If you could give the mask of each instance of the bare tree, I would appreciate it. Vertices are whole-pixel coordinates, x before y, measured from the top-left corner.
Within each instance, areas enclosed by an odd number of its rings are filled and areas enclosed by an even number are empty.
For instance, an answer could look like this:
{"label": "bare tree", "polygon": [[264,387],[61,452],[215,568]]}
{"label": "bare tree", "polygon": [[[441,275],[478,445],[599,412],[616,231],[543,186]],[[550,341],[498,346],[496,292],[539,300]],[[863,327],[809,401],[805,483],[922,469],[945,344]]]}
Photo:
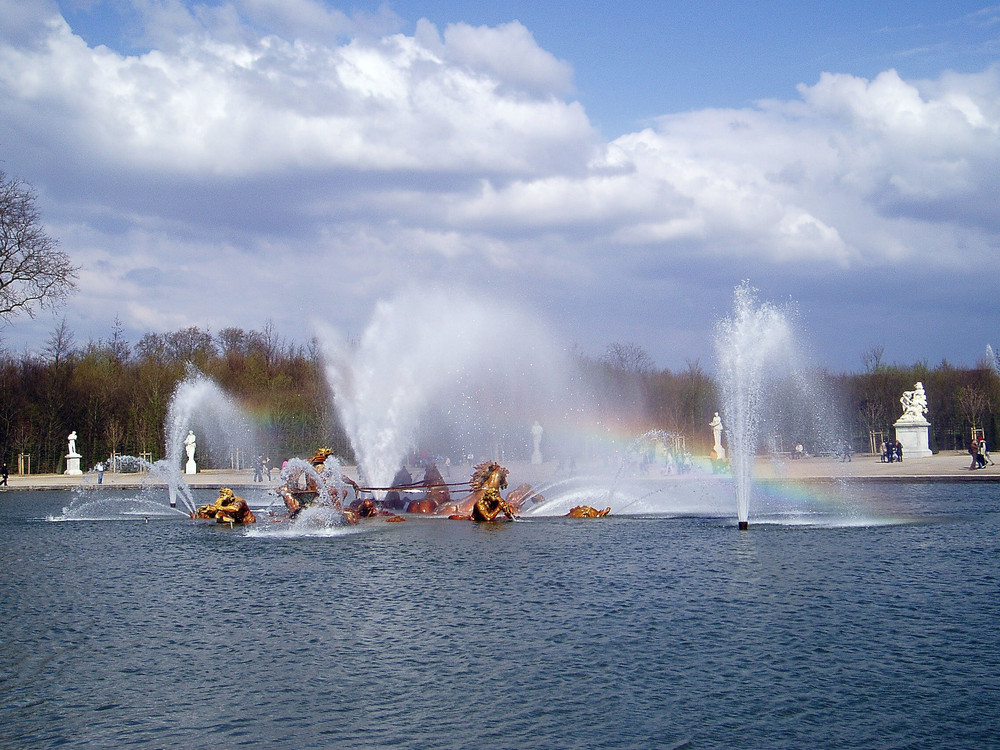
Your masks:
{"label": "bare tree", "polygon": [[44,231],[36,204],[36,193],[21,180],[10,178],[0,170],[0,319],[8,322],[22,312],[33,318],[36,308],[50,307],[62,302],[76,288],[77,268],[73,266],[68,255],[58,249],[58,242]]}
{"label": "bare tree", "polygon": [[982,425],[983,416],[989,409],[989,399],[983,391],[972,386],[966,385],[959,390],[956,396],[956,400],[961,413],[971,425],[973,433]]}
{"label": "bare tree", "polygon": [[74,352],[75,336],[68,326],[64,317],[54,329],[46,343],[44,351],[51,363],[57,368]]}
{"label": "bare tree", "polygon": [[862,351],[861,357],[865,372],[870,374],[883,370],[884,345],[873,345],[863,352]]}
{"label": "bare tree", "polygon": [[654,362],[645,350],[637,344],[630,342],[626,343],[615,343],[608,345],[603,361],[612,368],[624,372],[636,374],[649,374],[654,368]]}

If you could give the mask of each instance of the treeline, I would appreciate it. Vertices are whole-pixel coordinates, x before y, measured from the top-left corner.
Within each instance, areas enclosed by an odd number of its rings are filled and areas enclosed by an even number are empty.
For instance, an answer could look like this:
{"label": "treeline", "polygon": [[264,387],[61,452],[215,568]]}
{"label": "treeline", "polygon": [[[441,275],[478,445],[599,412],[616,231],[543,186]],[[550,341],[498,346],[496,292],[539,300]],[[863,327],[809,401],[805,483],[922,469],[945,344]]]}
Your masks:
{"label": "treeline", "polygon": [[[881,440],[894,438],[893,423],[902,415],[901,396],[921,381],[927,393],[930,448],[937,451],[966,450],[974,432],[992,445],[998,437],[998,414],[1000,410],[1000,361],[988,351],[973,368],[956,367],[944,361],[932,368],[923,361],[909,366],[883,363],[883,347],[873,347],[862,354],[862,373],[835,374],[821,369],[784,378],[763,400],[759,451],[789,452],[800,442],[810,454],[834,453],[847,441],[856,453],[877,450]],[[655,368],[650,357],[636,344],[613,344],[601,358],[576,357],[596,403],[602,410],[601,419],[627,424],[634,435],[653,428],[682,436],[688,449],[697,454],[708,454],[713,440],[708,425],[715,411],[722,411],[718,386],[696,361],[689,361],[685,370],[674,372]]]}
{"label": "treeline", "polygon": [[[132,346],[124,338],[118,323],[109,339],[75,347],[72,334],[64,323],[57,327],[41,354],[16,357],[8,353],[0,355],[0,451],[14,473],[20,454],[30,455],[32,473],[63,472],[68,434],[75,430],[84,469],[114,454],[144,456],[154,461],[162,458],[165,449],[164,426],[173,392],[194,368],[213,380],[252,417],[261,453],[272,455],[310,455],[321,442],[344,454],[348,444],[334,414],[316,345],[294,345],[281,339],[270,326],[259,332],[227,327],[214,335],[195,327],[164,334],[148,333]],[[213,455],[209,466],[221,467],[230,457]],[[199,448],[199,457],[207,456],[207,446]],[[242,456],[241,465],[245,465],[252,457]]]}
{"label": "treeline", "polygon": [[[154,461],[164,457],[164,423],[176,387],[196,369],[217,383],[254,420],[256,445],[252,448],[273,458],[310,455],[320,445],[332,447],[337,455],[352,460],[350,445],[336,416],[317,342],[304,345],[287,342],[269,326],[258,332],[229,327],[214,334],[192,327],[166,334],[150,333],[130,345],[117,322],[108,339],[77,346],[65,322],[58,325],[40,354],[0,354],[0,457],[16,472],[20,455],[29,456],[31,473],[63,472],[68,434],[75,430],[85,469],[114,454],[144,456]],[[811,373],[809,387],[788,383],[761,433],[761,449],[787,451],[800,441],[811,454],[834,450],[847,439],[859,453],[869,451],[872,439],[892,436],[892,423],[901,415],[900,395],[922,381],[928,396],[932,449],[963,449],[976,428],[992,443],[997,435],[997,410],[1000,406],[1000,378],[986,357],[974,368],[956,368],[945,362],[933,368],[921,363],[908,367],[884,364],[877,348],[865,360],[865,372],[852,374]],[[680,445],[696,455],[709,453],[712,440],[708,425],[715,411],[721,411],[717,385],[696,360],[677,372],[658,369],[642,348],[634,344],[613,344],[598,358],[576,352],[574,376],[581,389],[580,417],[590,425],[600,425],[620,450],[622,437],[654,430],[677,436]],[[213,454],[199,445],[199,464],[205,468],[227,467],[233,456]],[[568,449],[582,459],[588,447],[580,443]],[[567,431],[585,435],[588,428],[577,426]],[[555,427],[547,424],[545,438],[554,437]]]}

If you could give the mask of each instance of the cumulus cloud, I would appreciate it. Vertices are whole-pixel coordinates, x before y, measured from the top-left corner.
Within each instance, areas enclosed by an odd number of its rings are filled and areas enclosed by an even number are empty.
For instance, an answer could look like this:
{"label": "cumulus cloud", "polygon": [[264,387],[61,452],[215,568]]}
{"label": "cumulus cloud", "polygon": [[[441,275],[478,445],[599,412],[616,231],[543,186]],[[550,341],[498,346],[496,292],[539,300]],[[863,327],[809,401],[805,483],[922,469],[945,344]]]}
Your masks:
{"label": "cumulus cloud", "polygon": [[475,27],[462,23],[449,24],[445,29],[443,43],[435,26],[425,19],[418,22],[415,37],[425,46],[436,51],[444,59],[493,76],[506,85],[545,97],[571,94],[573,67],[538,46],[529,30],[516,21],[493,28],[484,26]]}
{"label": "cumulus cloud", "polygon": [[[328,169],[480,172],[523,175],[563,169],[591,146],[594,134],[580,105],[556,97],[546,85],[564,86],[555,63],[518,24],[497,30],[449,29],[444,44],[424,45],[415,37],[394,34],[375,39],[359,36],[332,46],[298,36],[261,35],[248,40],[216,31],[238,25],[230,5],[213,8],[210,19],[196,19],[178,3],[158,6],[156,29],[173,29],[171,46],[128,57],[104,47],[90,48],[59,16],[51,16],[36,47],[5,45],[0,51],[0,82],[6,92],[3,109],[22,108],[21,117],[35,116],[29,127],[44,130],[71,155],[85,149],[106,162],[153,170],[197,174],[251,175],[288,169]],[[314,3],[302,0],[293,6],[282,6],[282,28],[296,21],[311,30],[310,16],[323,13],[327,26],[349,25]],[[503,66],[489,45],[511,44],[524,64]],[[260,2],[248,3],[255,12],[274,11],[278,5]],[[537,62],[539,73],[531,77],[525,71]],[[52,107],[60,110],[60,120],[49,118]]]}
{"label": "cumulus cloud", "polygon": [[[345,324],[363,315],[384,291],[419,279],[453,279],[459,286],[527,296],[595,329],[612,325],[608,315],[593,321],[594,301],[630,295],[626,304],[645,310],[685,288],[702,288],[714,272],[729,289],[744,275],[834,275],[848,285],[852,274],[903,266],[963,274],[972,254],[985,263],[997,260],[1000,225],[1000,67],[974,75],[946,73],[933,80],[907,81],[890,69],[871,79],[825,72],[788,101],[666,114],[648,128],[602,143],[573,94],[573,68],[539,46],[528,29],[516,21],[494,27],[418,22],[411,36],[388,11],[373,17],[351,16],[313,1],[244,0],[192,6],[174,2],[140,4],[149,23],[142,50],[123,51],[86,43],[47,2],[0,1],[0,145],[9,170],[39,187],[52,228],[84,268],[76,311],[83,317],[122,314],[139,330],[159,321],[214,326],[259,324],[261,316],[301,323],[315,305]],[[221,300],[204,291],[225,287],[238,268],[249,293]]]}

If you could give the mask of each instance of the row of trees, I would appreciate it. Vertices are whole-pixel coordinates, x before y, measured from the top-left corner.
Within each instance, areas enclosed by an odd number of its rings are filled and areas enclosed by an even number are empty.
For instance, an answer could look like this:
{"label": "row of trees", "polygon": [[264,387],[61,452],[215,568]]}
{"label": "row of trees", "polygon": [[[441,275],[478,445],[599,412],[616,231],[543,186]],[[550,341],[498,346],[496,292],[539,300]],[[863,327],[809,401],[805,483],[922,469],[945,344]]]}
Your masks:
{"label": "row of trees", "polygon": [[[255,423],[255,450],[275,458],[308,455],[323,444],[350,461],[352,450],[335,411],[317,343],[295,344],[282,339],[270,325],[259,332],[227,327],[214,335],[197,328],[145,335],[134,345],[125,340],[117,320],[109,338],[77,347],[66,323],[58,324],[40,355],[0,353],[0,448],[3,460],[16,469],[19,454],[30,455],[32,472],[62,472],[67,435],[75,429],[85,462],[91,465],[114,454],[164,456],[164,424],[175,388],[195,369],[218,384]],[[921,380],[928,394],[932,449],[953,450],[966,446],[974,429],[993,442],[1000,399],[1000,378],[986,358],[975,368],[957,368],[944,362],[936,367],[887,365],[876,355],[860,374],[810,373],[808,390],[790,382],[782,385],[778,407],[766,416],[761,449],[787,450],[801,441],[811,453],[833,450],[846,438],[861,453],[870,449],[872,436],[890,437],[892,422],[901,414],[899,395]],[[712,446],[708,424],[720,403],[716,384],[696,360],[677,372],[658,369],[640,346],[617,343],[596,359],[578,352],[573,356],[574,380],[580,385],[578,410],[587,427],[573,426],[576,435],[591,433],[600,424],[620,451],[622,436],[637,436],[652,430],[679,436],[688,451],[706,455]],[[225,466],[233,457],[200,445],[199,455],[204,466]],[[579,442],[560,447],[560,458],[584,458],[588,447]],[[546,434],[551,457],[558,427],[549,423]],[[526,450],[531,440],[526,431],[515,451]]]}

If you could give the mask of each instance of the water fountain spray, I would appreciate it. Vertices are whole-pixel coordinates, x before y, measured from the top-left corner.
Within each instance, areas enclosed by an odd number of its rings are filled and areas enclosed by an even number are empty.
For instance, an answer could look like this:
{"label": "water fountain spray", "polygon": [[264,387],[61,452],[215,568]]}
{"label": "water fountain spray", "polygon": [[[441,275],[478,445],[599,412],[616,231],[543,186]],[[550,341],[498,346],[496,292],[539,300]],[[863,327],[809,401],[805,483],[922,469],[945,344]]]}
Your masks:
{"label": "water fountain spray", "polygon": [[768,384],[777,377],[780,364],[788,362],[792,348],[792,333],[786,314],[770,304],[758,302],[755,288],[744,282],[735,289],[732,314],[717,324],[715,342],[723,404],[722,415],[728,439],[731,468],[735,487],[738,525],[742,531],[748,528],[749,503],[758,438],[758,431]]}
{"label": "water fountain spray", "polygon": [[177,386],[169,404],[164,427],[166,444],[165,458],[157,464],[159,472],[167,478],[170,506],[176,507],[178,493],[192,512],[195,506],[191,493],[182,475],[185,435],[193,426],[219,444],[225,443],[229,447],[247,447],[252,439],[252,431],[242,412],[232,399],[212,380],[193,368],[189,368],[186,379]]}
{"label": "water fountain spray", "polygon": [[[535,318],[515,309],[472,297],[468,290],[422,287],[379,302],[360,340],[352,346],[334,331],[321,331],[328,379],[342,423],[351,443],[363,482],[385,488],[418,441],[467,450],[499,461],[495,454],[509,434],[527,435],[528,428],[544,408],[551,409],[566,376],[563,353]],[[427,435],[433,416],[448,435]]]}

